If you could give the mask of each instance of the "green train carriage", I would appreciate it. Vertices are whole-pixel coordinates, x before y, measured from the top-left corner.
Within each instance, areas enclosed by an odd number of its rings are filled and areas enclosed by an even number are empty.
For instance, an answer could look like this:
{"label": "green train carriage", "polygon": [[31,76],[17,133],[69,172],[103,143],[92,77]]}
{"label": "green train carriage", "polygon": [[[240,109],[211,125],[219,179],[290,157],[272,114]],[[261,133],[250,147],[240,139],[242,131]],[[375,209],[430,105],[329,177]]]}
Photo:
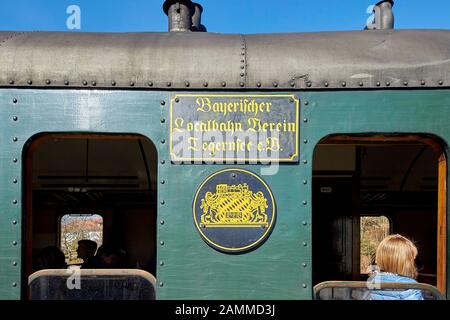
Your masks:
{"label": "green train carriage", "polygon": [[[38,273],[36,256],[42,247],[62,245],[62,219],[99,215],[103,224],[102,241],[120,246],[129,253],[128,267],[120,269],[120,276],[147,277],[139,269],[154,275],[155,299],[314,299],[314,285],[336,279],[348,289],[369,277],[361,268],[363,241],[362,221],[372,217],[385,219],[384,232],[405,234],[414,239],[419,249],[419,283],[447,298],[448,269],[447,226],[447,157],[450,134],[450,32],[446,30],[395,30],[247,35],[173,31],[166,33],[109,33],[1,32],[0,65],[1,132],[0,299],[32,299],[31,280],[64,278],[61,272]],[[212,103],[208,112],[201,110],[201,103]],[[240,145],[235,137],[245,133]]]}

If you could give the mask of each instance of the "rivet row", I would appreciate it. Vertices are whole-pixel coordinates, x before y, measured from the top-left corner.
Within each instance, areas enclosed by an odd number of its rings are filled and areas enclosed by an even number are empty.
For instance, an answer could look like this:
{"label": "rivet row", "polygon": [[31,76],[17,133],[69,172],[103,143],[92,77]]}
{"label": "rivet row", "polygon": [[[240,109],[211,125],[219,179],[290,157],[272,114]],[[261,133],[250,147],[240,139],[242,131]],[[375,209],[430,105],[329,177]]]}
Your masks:
{"label": "rivet row", "polygon": [[[246,67],[246,54],[245,52],[246,48],[244,44],[241,50],[242,50],[241,54],[242,58],[240,61],[240,76],[244,81],[239,81],[239,86],[243,82],[245,87]],[[95,80],[90,81],[86,80],[82,80],[81,83],[84,87],[90,84],[93,86],[97,86],[97,81]],[[334,87],[348,87],[348,81],[338,81]],[[317,82],[322,87],[327,88],[331,86],[330,82],[325,80]],[[67,86],[71,85],[75,87],[77,82],[72,82],[67,79],[61,81],[63,85]],[[52,85],[57,86],[58,81],[53,81],[50,79],[45,79],[43,82],[47,85]],[[152,81],[144,81],[141,86],[154,87],[154,82]],[[172,81],[167,81],[162,83],[162,86],[170,87],[174,86]],[[286,84],[291,87],[296,87],[295,78]],[[137,85],[135,81],[128,81],[128,87],[134,87]],[[226,81],[221,81],[217,83],[222,87],[226,87],[228,85]],[[271,83],[271,85],[267,85],[267,87],[278,87],[279,83],[276,81]],[[13,86],[18,84],[14,79],[9,79],[8,83]],[[444,81],[443,79],[433,82],[440,86],[444,85]],[[372,86],[380,87],[382,85],[382,81],[376,81]],[[360,81],[355,84],[360,87],[367,86],[363,81]],[[427,81],[423,79],[419,80],[415,80],[422,85],[426,85]],[[200,86],[207,87],[209,86],[209,81],[203,81]],[[184,87],[190,87],[191,85],[190,81],[184,81]],[[306,87],[312,87],[313,83],[312,81],[306,81]],[[111,86],[115,86],[118,84],[114,79],[109,82]],[[412,82],[405,80],[401,83],[405,86],[407,86]],[[25,82],[29,85],[33,85],[33,79],[29,79]],[[386,86],[391,86],[391,81],[383,81]],[[257,87],[261,87],[262,83],[259,81],[255,83]]]}

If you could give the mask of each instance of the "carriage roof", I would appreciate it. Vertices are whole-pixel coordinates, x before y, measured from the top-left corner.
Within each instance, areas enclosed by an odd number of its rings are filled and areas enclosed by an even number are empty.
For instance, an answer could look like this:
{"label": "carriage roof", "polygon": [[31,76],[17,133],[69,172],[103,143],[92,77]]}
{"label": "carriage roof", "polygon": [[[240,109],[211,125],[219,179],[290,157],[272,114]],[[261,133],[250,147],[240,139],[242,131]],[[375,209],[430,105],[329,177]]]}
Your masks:
{"label": "carriage roof", "polygon": [[450,30],[374,30],[337,32],[264,34],[247,35],[187,32],[151,33],[4,32],[0,32],[0,86],[7,87],[93,87],[191,89],[275,89],[298,89],[404,87],[441,87],[450,85]]}

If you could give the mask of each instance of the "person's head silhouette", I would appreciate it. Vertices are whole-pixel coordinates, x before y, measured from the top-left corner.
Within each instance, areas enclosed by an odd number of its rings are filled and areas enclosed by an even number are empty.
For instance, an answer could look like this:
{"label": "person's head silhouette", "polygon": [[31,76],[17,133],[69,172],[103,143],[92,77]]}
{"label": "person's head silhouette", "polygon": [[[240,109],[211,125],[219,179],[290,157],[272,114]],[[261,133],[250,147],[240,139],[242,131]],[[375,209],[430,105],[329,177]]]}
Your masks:
{"label": "person's head silhouette", "polygon": [[417,248],[410,240],[403,236],[398,234],[394,234],[387,237],[381,241],[376,251],[376,256],[375,261],[380,270],[384,272],[388,272],[408,277],[413,279],[417,278],[417,268],[415,262],[418,252]]}
{"label": "person's head silhouette", "polygon": [[91,240],[84,239],[79,241],[78,240],[78,245],[77,252],[78,258],[85,260],[89,258],[94,256],[97,249],[97,244],[96,242]]}
{"label": "person's head silhouette", "polygon": [[38,257],[39,269],[62,269],[67,267],[65,260],[65,256],[63,252],[59,248],[55,246],[48,246],[39,251]]}

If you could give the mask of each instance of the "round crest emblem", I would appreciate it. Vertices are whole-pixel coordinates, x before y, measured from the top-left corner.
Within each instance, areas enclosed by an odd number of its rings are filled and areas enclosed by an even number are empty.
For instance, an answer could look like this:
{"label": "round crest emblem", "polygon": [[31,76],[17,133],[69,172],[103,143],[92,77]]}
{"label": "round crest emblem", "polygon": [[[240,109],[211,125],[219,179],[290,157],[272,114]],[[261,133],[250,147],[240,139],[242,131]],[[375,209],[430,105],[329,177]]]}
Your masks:
{"label": "round crest emblem", "polygon": [[195,195],[193,203],[193,214],[195,225],[205,242],[217,250],[228,252],[240,252],[247,251],[261,244],[269,235],[275,222],[276,214],[275,202],[271,191],[267,184],[257,175],[249,171],[241,169],[226,169],[217,172],[206,178],[199,187]]}

